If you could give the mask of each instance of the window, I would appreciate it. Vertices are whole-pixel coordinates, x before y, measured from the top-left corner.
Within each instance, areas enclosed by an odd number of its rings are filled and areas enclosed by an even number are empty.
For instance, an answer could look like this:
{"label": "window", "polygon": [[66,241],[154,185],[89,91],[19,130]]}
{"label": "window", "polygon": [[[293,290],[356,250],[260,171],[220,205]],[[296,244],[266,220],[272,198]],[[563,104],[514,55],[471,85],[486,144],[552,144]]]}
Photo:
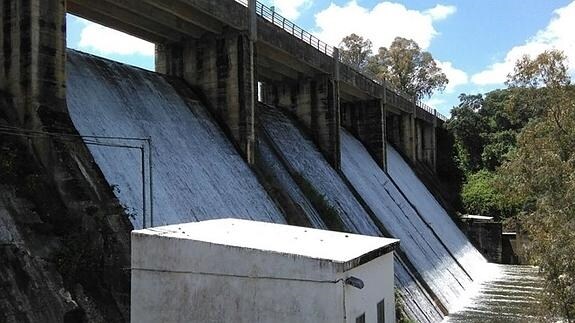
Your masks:
{"label": "window", "polygon": [[365,323],[365,313],[356,318],[356,323]]}
{"label": "window", "polygon": [[385,323],[385,302],[386,301],[382,300],[377,304],[377,323]]}

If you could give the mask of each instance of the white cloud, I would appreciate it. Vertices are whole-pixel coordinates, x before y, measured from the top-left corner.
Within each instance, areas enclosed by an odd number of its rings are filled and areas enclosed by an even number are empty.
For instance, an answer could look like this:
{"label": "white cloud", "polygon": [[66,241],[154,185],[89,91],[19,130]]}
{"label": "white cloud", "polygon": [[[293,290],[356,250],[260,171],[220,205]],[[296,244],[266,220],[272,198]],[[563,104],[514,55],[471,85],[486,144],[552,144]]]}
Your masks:
{"label": "white cloud", "polygon": [[448,62],[436,61],[438,65],[446,75],[449,81],[449,82],[445,89],[446,93],[453,93],[456,87],[467,84],[469,80],[467,73],[462,70],[453,67],[452,63]]}
{"label": "white cloud", "polygon": [[[555,10],[554,16],[547,27],[539,32],[524,44],[519,46],[513,47],[506,55],[504,60],[493,64],[484,70],[472,76],[472,82],[479,85],[500,84],[504,83],[508,74],[512,72],[515,62],[523,55],[529,55],[533,57],[548,49],[556,49],[563,50],[571,63],[575,63],[575,38],[572,33],[575,29],[575,1],[565,7]],[[575,66],[571,66],[571,74],[575,74]]]}
{"label": "white cloud", "polygon": [[116,54],[123,55],[133,55],[154,56],[155,48],[154,44],[126,34],[97,24],[80,18],[75,18],[84,24],[80,34],[80,40],[78,44],[79,49],[87,50],[104,55]]}
{"label": "white cloud", "polygon": [[446,102],[446,100],[441,98],[433,97],[424,102],[427,105],[431,107],[435,107],[444,105]]}
{"label": "white cloud", "polygon": [[456,12],[456,7],[452,6],[448,6],[439,4],[434,7],[425,11],[426,14],[432,17],[432,19],[437,21],[445,19]]}
{"label": "white cloud", "polygon": [[286,18],[291,20],[295,20],[300,17],[301,10],[311,4],[313,2],[310,0],[273,0],[273,5],[277,8],[279,13]]}
{"label": "white cloud", "polygon": [[319,30],[318,35],[321,39],[329,43],[337,45],[347,35],[354,33],[370,39],[373,43],[375,49],[382,47],[388,47],[396,36],[413,39],[424,49],[428,48],[432,39],[438,34],[433,25],[434,22],[444,19],[456,11],[456,7],[439,5],[424,11],[410,10],[402,4],[390,2],[381,2],[370,10],[359,5],[356,0],[353,0],[342,6],[332,3],[328,8],[316,14],[316,24]]}

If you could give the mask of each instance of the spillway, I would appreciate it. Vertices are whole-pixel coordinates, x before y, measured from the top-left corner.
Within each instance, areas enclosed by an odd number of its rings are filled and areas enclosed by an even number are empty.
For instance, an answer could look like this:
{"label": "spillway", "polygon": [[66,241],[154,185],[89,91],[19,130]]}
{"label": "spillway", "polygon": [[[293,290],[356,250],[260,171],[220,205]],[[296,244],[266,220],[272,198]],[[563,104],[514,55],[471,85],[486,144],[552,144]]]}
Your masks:
{"label": "spillway", "polygon": [[[67,65],[67,102],[72,121],[81,135],[132,138],[152,138],[153,191],[155,212],[154,226],[229,217],[280,223],[285,223],[283,216],[254,174],[202,105],[198,102],[180,95],[178,87],[161,75],[75,51],[69,49]],[[95,160],[110,185],[115,187],[116,194],[122,204],[134,215],[132,221],[135,228],[141,228],[143,224],[141,158],[139,149],[128,149],[116,146],[134,145],[133,141],[117,140],[112,147],[97,145],[88,145]],[[85,140],[90,143],[96,139]]]}
{"label": "spillway", "polygon": [[[473,288],[473,281],[466,268],[462,266],[457,258],[450,254],[444,244],[427,224],[424,217],[419,214],[382,169],[378,165],[361,143],[346,131],[342,129],[341,134],[342,160],[342,171],[350,182],[391,235],[401,241],[400,247],[430,287],[448,310],[454,309],[467,291]],[[444,221],[451,221],[447,216]]]}
{"label": "spillway", "polygon": [[[344,180],[336,170],[332,168],[315,145],[298,127],[297,123],[285,114],[276,108],[262,105],[260,108],[261,124],[265,133],[272,143],[279,158],[291,174],[304,179],[304,185],[311,186],[324,197],[326,202],[333,208],[339,217],[345,231],[367,235],[384,236],[362,205],[356,198]],[[401,258],[396,257],[395,268],[396,285],[400,291],[407,310],[411,316],[421,322],[436,322],[441,320],[442,315],[422,286],[416,279],[414,274]]]}
{"label": "spillway", "polygon": [[514,266],[490,264],[491,270],[499,273],[492,279],[482,282],[478,291],[462,308],[445,318],[444,323],[486,323],[509,322],[513,323],[532,322],[543,322],[542,311],[544,307],[540,302],[540,297],[544,291],[544,282],[537,267],[527,266]]}
{"label": "spillway", "polygon": [[[133,216],[131,220],[136,229],[144,226],[143,187],[149,187],[149,178],[142,179],[142,173],[150,165],[138,147],[143,142],[127,138],[152,138],[152,154],[154,225],[174,224],[208,219],[230,217],[280,223],[287,223],[283,213],[209,113],[181,81],[79,52],[68,50],[68,65],[67,102],[71,118],[119,200]],[[281,192],[295,204],[310,225],[317,228],[336,227],[340,230],[372,236],[391,236],[401,239],[400,251],[395,256],[395,280],[399,298],[410,316],[420,322],[436,322],[442,319],[444,310],[452,310],[478,280],[483,279],[486,261],[469,242],[397,152],[389,147],[389,175],[381,170],[360,142],[342,129],[342,171],[334,170],[294,119],[279,109],[261,104],[259,108],[258,164]]]}
{"label": "spillway", "polygon": [[471,243],[463,233],[451,219],[449,215],[432,194],[420,180],[410,166],[392,146],[387,144],[388,168],[389,177],[393,180],[396,185],[418,212],[427,225],[431,228],[448,249],[471,276],[474,280],[481,281],[488,278],[493,273],[486,265],[487,261]]}

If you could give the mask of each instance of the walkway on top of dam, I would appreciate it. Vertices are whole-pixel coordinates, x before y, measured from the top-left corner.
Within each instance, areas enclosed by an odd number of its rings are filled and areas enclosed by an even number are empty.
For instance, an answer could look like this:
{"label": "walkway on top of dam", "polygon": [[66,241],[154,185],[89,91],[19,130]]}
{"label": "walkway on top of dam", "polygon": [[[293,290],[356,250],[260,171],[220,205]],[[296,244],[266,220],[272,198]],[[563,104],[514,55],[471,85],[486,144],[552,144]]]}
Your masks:
{"label": "walkway on top of dam", "polygon": [[543,280],[539,273],[538,267],[528,266],[517,266],[489,264],[497,273],[495,278],[482,283],[475,295],[471,297],[464,307],[445,318],[444,323],[485,323],[508,322],[542,322],[543,318],[539,314],[541,306],[538,300],[543,288]]}
{"label": "walkway on top of dam", "polygon": [[[330,74],[339,81],[339,89],[342,98],[381,99],[390,109],[400,113],[414,114],[416,118],[431,123],[447,119],[430,107],[412,97],[402,93],[388,84],[381,85],[351,67],[340,62],[337,48],[327,44],[285,18],[260,2],[256,0],[257,28],[257,73],[262,79],[285,78],[296,80],[303,75],[310,76],[321,74]],[[95,2],[91,0],[67,0],[67,12],[86,18],[157,44],[175,43],[190,38],[198,39],[206,35],[221,35],[225,29],[230,28],[241,31],[248,31],[250,23],[248,5],[248,0],[222,0],[218,1],[196,0],[103,0]]]}

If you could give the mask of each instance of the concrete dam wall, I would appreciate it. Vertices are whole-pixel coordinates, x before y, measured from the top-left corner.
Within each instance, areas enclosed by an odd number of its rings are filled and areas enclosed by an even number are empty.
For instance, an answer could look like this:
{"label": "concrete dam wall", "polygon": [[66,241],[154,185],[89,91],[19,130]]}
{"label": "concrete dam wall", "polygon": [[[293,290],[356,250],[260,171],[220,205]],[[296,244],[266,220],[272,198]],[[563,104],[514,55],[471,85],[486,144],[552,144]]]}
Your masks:
{"label": "concrete dam wall", "polygon": [[[374,236],[388,236],[401,239],[400,251],[395,257],[395,280],[399,296],[409,317],[421,322],[437,322],[453,309],[481,278],[481,266],[487,262],[473,247],[401,157],[389,147],[389,173],[384,172],[359,141],[341,129],[342,171],[332,167],[303,127],[294,117],[278,108],[260,104],[257,110],[258,135],[256,146],[256,166],[249,166],[206,107],[193,94],[182,81],[78,52],[68,50],[67,71],[67,102],[72,120],[80,135],[131,138],[152,138],[154,225],[172,224],[228,217],[279,223],[299,223],[317,228],[326,228]],[[141,156],[138,150],[89,144],[92,139],[86,141],[94,159],[121,202],[133,216],[131,220],[135,228],[143,227]],[[295,205],[301,219],[294,221],[274,192],[270,191],[270,182],[291,205]]]}
{"label": "concrete dam wall", "polygon": [[[285,223],[283,216],[240,155],[209,115],[207,110],[198,102],[180,95],[177,88],[163,76],[78,52],[69,50],[67,69],[68,76],[67,101],[72,121],[81,135],[135,138],[152,138],[153,199],[155,214],[154,226],[218,218],[232,217],[270,222]],[[133,216],[132,222],[135,228],[143,228],[141,162],[140,151],[127,149],[89,145],[90,150],[109,183],[116,188],[117,196]]]}

